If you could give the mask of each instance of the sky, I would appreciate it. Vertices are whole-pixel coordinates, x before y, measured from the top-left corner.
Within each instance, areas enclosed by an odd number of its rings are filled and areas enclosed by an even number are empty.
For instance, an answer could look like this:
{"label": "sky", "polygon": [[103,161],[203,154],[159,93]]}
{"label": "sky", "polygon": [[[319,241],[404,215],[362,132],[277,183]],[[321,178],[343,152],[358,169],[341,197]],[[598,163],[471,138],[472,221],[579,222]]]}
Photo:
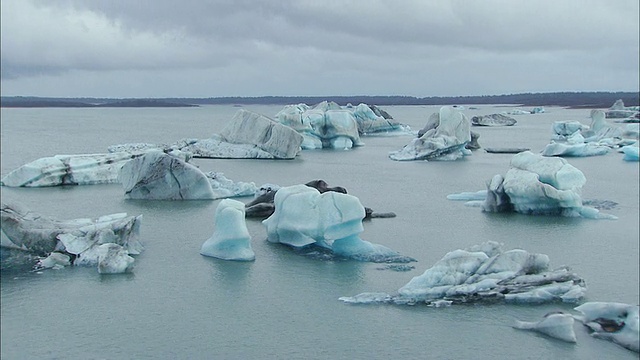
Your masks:
{"label": "sky", "polygon": [[72,0],[1,0],[1,94],[6,96],[149,98],[178,97],[404,95],[415,97],[493,95],[535,92],[577,91],[640,91],[640,12],[638,0],[301,0],[120,0],[98,1]]}

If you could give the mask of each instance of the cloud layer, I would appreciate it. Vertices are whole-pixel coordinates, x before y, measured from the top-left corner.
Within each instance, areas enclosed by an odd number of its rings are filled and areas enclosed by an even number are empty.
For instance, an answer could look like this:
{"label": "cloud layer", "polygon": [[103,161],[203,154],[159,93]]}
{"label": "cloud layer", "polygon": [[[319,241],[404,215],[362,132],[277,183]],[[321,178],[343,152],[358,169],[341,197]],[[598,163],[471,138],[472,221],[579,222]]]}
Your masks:
{"label": "cloud layer", "polygon": [[184,0],[180,2],[155,0],[93,2],[68,0],[8,0],[1,3],[1,38],[2,94],[8,95],[127,97],[183,97],[286,95],[409,95],[420,96],[471,95],[555,91],[637,91],[639,87],[639,4],[637,0],[551,0],[529,1],[490,0],[479,2],[457,0],[335,1]]}

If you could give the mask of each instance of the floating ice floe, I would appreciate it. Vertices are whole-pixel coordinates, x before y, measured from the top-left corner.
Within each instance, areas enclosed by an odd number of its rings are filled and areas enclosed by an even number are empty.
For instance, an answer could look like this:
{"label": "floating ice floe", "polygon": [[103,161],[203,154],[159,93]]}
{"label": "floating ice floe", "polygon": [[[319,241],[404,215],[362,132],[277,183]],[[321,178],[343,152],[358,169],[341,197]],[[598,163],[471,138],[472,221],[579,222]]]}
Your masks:
{"label": "floating ice floe", "polygon": [[142,152],[117,152],[106,154],[62,155],[37,159],[14,170],[2,178],[1,185],[11,187],[40,187],[64,185],[83,185],[116,183],[118,171],[128,161],[142,155]]}
{"label": "floating ice floe", "polygon": [[195,166],[161,151],[150,151],[124,164],[120,170],[118,180],[123,186],[126,198],[133,199],[158,200],[203,200],[224,198],[238,196],[249,196],[256,192],[256,187],[254,183],[234,182],[224,177],[222,173],[211,172],[206,174]]}
{"label": "floating ice floe", "polygon": [[227,199],[223,199],[218,205],[216,209],[214,223],[214,233],[209,239],[205,241],[201,247],[200,254],[225,260],[250,261],[255,260],[255,254],[251,246],[251,238],[246,226],[245,217],[245,208],[244,203],[235,200]]}
{"label": "floating ice floe", "polygon": [[464,147],[471,141],[470,124],[469,119],[462,113],[453,107],[445,106],[440,109],[439,113],[432,114],[425,127],[418,133],[419,137],[414,139],[400,150],[389,153],[389,157],[393,160],[403,161],[412,160],[455,160],[472,153]]}
{"label": "floating ice floe", "polygon": [[576,302],[582,298],[586,289],[584,280],[564,267],[558,268],[554,270],[550,269],[550,261],[548,255],[531,253],[520,249],[503,251],[500,244],[493,242],[488,242],[463,250],[457,250],[450,252],[421,275],[415,277],[408,283],[399,289],[395,296],[382,293],[365,293],[350,297],[341,297],[340,300],[349,303],[379,303],[412,304],[423,303],[430,304],[444,300],[454,304],[485,301],[503,301],[511,303],[537,304],[555,301]]}
{"label": "floating ice floe", "polygon": [[[483,210],[489,212],[509,212],[513,211],[525,214],[538,214],[572,216],[580,216],[588,218],[615,219],[615,216],[601,213],[596,209],[584,205],[581,196],[582,187],[586,182],[586,178],[582,172],[568,163],[565,159],[554,157],[545,157],[526,151],[514,155],[511,161],[511,167],[504,177],[499,174],[495,175],[487,185],[487,194],[482,206]],[[465,199],[466,193],[448,195],[450,200],[464,200],[477,201],[479,195]]]}
{"label": "floating ice floe", "polygon": [[639,328],[639,306],[612,302],[587,302],[574,309],[582,314],[575,317],[590,329],[592,336],[614,342],[632,351],[639,352],[640,343]]}
{"label": "floating ice floe", "polygon": [[543,319],[535,322],[520,321],[516,321],[514,327],[518,329],[534,331],[566,342],[575,343],[577,342],[576,335],[574,329],[574,317],[570,314],[558,312],[559,313],[550,313],[545,315]]}
{"label": "floating ice floe", "polygon": [[491,114],[489,115],[479,115],[471,117],[471,125],[476,126],[489,126],[493,127],[498,126],[513,126],[518,122],[513,118],[512,118],[503,114]]}
{"label": "floating ice floe", "polygon": [[[44,216],[23,209],[16,205],[3,204],[0,210],[2,239],[1,249],[13,249],[33,255],[23,260],[27,261],[22,266],[58,267],[66,264],[65,256],[69,256],[69,262],[75,265],[97,266],[102,262],[111,264],[103,265],[104,272],[115,273],[117,268],[123,272],[130,271],[133,258],[129,259],[127,255],[138,255],[144,249],[139,240],[139,229],[142,216],[129,216],[125,213],[114,214],[102,216],[96,219],[88,219],[82,218],[64,221]],[[2,256],[3,268],[17,268],[15,258]],[[117,250],[110,250],[112,247],[100,247],[104,244],[113,244],[119,246]],[[121,266],[118,262],[127,263],[127,266]],[[40,261],[31,262],[36,258]]]}
{"label": "floating ice floe", "polygon": [[364,230],[362,221],[365,216],[365,209],[356,197],[341,192],[329,191],[323,193],[312,187],[305,185],[295,185],[281,188],[275,193],[274,202],[274,211],[272,215],[263,221],[267,231],[267,238],[269,242],[286,244],[295,248],[317,247],[328,250],[338,256],[364,261],[377,262],[397,262],[404,263],[414,261],[410,258],[402,255],[382,245],[371,243],[360,238],[359,234]]}

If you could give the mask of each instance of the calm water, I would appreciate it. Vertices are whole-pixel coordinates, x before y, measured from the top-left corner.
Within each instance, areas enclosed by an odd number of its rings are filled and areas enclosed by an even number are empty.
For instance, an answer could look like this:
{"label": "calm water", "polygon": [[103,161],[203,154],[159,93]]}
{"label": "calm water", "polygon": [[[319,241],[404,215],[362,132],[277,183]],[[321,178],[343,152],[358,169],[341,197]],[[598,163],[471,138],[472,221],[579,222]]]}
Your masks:
{"label": "calm water", "polygon": [[[518,248],[550,255],[552,267],[567,265],[587,280],[587,301],[639,302],[639,163],[624,162],[616,151],[601,157],[568,159],[587,176],[582,198],[616,201],[620,205],[606,212],[620,217],[617,221],[518,215],[488,214],[445,198],[450,193],[482,190],[493,175],[506,173],[512,155],[475,151],[472,156],[453,162],[394,162],[386,154],[407,144],[411,137],[363,137],[365,146],[348,151],[330,150],[304,151],[293,161],[195,159],[202,170],[221,172],[231,180],[292,185],[322,178],[333,186],[342,186],[373,210],[397,212],[397,218],[366,221],[360,238],[386,246],[419,260],[411,272],[380,270],[381,265],[351,261],[323,261],[305,257],[284,246],[268,243],[260,221],[247,220],[257,261],[249,263],[227,262],[199,255],[200,245],[213,234],[213,217],[218,201],[164,202],[125,200],[119,184],[31,189],[1,188],[2,202],[18,202],[35,212],[65,220],[123,212],[144,216],[140,235],[146,249],[137,259],[133,275],[100,276],[95,268],[68,268],[28,274],[1,274],[1,359],[196,359],[284,358],[351,359],[387,358],[456,359],[637,359],[637,354],[605,341],[593,339],[576,323],[577,344],[569,344],[510,328],[515,319],[533,321],[554,310],[570,311],[574,306],[560,303],[534,306],[510,305],[473,305],[444,308],[384,305],[354,306],[337,301],[339,297],[378,291],[392,293],[428,268],[449,251],[491,240],[502,242],[505,249]],[[222,129],[238,108],[227,106],[206,106],[198,108],[150,109],[1,109],[1,175],[37,158],[61,154],[104,153],[109,145],[131,142],[169,143],[182,138],[206,138]],[[578,120],[589,125],[589,111],[548,108],[545,114],[515,116],[519,124],[506,128],[474,128],[483,147],[528,147],[537,153],[549,142],[553,120]],[[439,107],[389,106],[386,111],[417,131]],[[477,110],[465,110],[467,116],[500,112],[507,107],[482,106]],[[282,106],[246,106],[250,110],[273,116]]]}

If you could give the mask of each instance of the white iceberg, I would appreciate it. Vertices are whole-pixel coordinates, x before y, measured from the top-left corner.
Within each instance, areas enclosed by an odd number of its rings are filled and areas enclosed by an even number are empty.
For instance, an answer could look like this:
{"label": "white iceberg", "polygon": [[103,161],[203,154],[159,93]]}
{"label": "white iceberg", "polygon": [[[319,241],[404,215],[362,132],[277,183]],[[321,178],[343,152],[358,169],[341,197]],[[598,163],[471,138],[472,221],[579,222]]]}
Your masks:
{"label": "white iceberg", "polygon": [[199,253],[206,256],[214,257],[225,260],[250,261],[255,260],[255,254],[251,246],[251,238],[246,226],[245,217],[245,205],[241,202],[229,199],[224,199],[219,203],[215,213],[214,233],[208,240],[204,242]]}
{"label": "white iceberg", "polygon": [[514,118],[507,116],[503,114],[491,114],[489,115],[479,115],[471,117],[471,125],[476,126],[489,126],[493,127],[498,126],[513,126],[518,122]]}
{"label": "white iceberg", "polygon": [[158,200],[207,200],[238,196],[249,196],[255,192],[256,188],[255,183],[236,183],[224,177],[222,173],[211,172],[206,174],[195,166],[175,157],[158,150],[154,150],[132,160],[123,165],[119,173],[118,180],[123,186],[126,198],[133,199]]}
{"label": "white iceberg", "polygon": [[518,249],[503,251],[500,244],[493,242],[488,242],[463,250],[459,249],[448,253],[432,267],[428,269],[421,275],[415,277],[405,285],[399,289],[397,295],[383,296],[379,293],[365,293],[352,297],[343,297],[339,299],[350,303],[383,302],[401,304],[432,303],[443,300],[459,303],[465,303],[477,301],[500,301],[531,304],[555,301],[576,302],[582,298],[586,289],[584,280],[564,267],[553,270],[550,269],[550,261],[547,255],[530,253],[524,250]]}
{"label": "white iceberg", "polygon": [[536,322],[516,321],[514,327],[518,329],[534,331],[566,342],[575,343],[577,342],[576,335],[574,329],[574,318],[572,315],[564,313],[549,313],[541,320]]}
{"label": "white iceberg", "polygon": [[439,113],[432,115],[424,129],[419,133],[419,137],[414,139],[400,150],[389,153],[389,157],[393,160],[401,161],[416,160],[455,160],[471,153],[464,148],[471,140],[470,123],[467,117],[455,108],[449,106],[445,106],[440,109]]}
{"label": "white iceberg", "polygon": [[616,119],[637,117],[640,111],[640,107],[636,106],[626,107],[622,99],[617,99],[614,103],[606,112],[606,117],[609,118],[616,118]]}
{"label": "white iceberg", "polygon": [[303,140],[302,136],[293,129],[287,126],[281,124],[263,115],[242,109],[237,111],[232,120],[220,133],[221,138],[230,143],[239,144],[247,144],[254,145],[280,159],[293,159],[298,153]]}
{"label": "white iceberg", "polygon": [[263,221],[267,231],[267,238],[270,242],[286,244],[296,248],[315,246],[329,250],[336,255],[363,261],[380,262],[409,262],[415,260],[401,255],[389,248],[360,239],[359,235],[363,230],[362,220],[365,216],[365,209],[356,197],[341,192],[329,191],[321,193],[316,189],[306,185],[296,185],[280,188],[275,194],[274,203],[275,209],[272,215]]}
{"label": "white iceberg", "polygon": [[350,104],[343,107],[334,102],[323,101],[312,107],[305,104],[287,105],[274,116],[282,124],[291,127],[300,133],[304,138],[302,149],[337,148],[348,148],[363,145],[360,139],[360,135],[382,134],[406,132],[408,127],[395,121],[388,113],[375,106],[362,103],[354,107]]}
{"label": "white iceberg", "polygon": [[118,244],[110,243],[99,245],[96,251],[99,253],[97,263],[99,274],[116,274],[133,272],[135,259],[129,255],[127,250]]}
{"label": "white iceberg", "polygon": [[126,162],[136,157],[141,156],[142,152],[117,152],[106,154],[59,155],[37,159],[14,170],[1,179],[0,185],[12,187],[40,187],[64,185],[84,185],[117,183],[117,176],[120,169]]}
{"label": "white iceberg", "polygon": [[[1,219],[2,247],[18,249],[42,257],[49,257],[55,252],[60,252],[72,255],[71,262],[75,265],[97,266],[100,253],[98,247],[103,244],[113,243],[121,246],[128,254],[139,255],[144,249],[139,239],[139,231],[142,215],[136,216],[129,216],[125,213],[107,215],[94,219],[81,218],[70,220],[58,220],[25,210],[16,205],[3,204],[0,210]],[[53,258],[42,260],[39,266],[62,264],[63,260],[55,254]],[[3,258],[3,262],[12,260]]]}
{"label": "white iceberg", "polygon": [[640,343],[639,330],[639,306],[612,302],[587,302],[574,309],[582,314],[575,317],[592,331],[591,335],[595,337],[611,341],[620,345],[632,351],[639,352]]}
{"label": "white iceberg", "polygon": [[586,178],[582,172],[568,163],[565,159],[554,157],[545,157],[527,151],[515,154],[511,161],[511,167],[503,178],[501,175],[496,175],[488,185],[487,197],[483,209],[489,212],[495,212],[514,211],[525,214],[544,214],[570,216],[581,216],[591,218],[603,218],[614,219],[614,216],[603,214],[596,209],[583,206],[581,195],[582,187],[586,182]]}

